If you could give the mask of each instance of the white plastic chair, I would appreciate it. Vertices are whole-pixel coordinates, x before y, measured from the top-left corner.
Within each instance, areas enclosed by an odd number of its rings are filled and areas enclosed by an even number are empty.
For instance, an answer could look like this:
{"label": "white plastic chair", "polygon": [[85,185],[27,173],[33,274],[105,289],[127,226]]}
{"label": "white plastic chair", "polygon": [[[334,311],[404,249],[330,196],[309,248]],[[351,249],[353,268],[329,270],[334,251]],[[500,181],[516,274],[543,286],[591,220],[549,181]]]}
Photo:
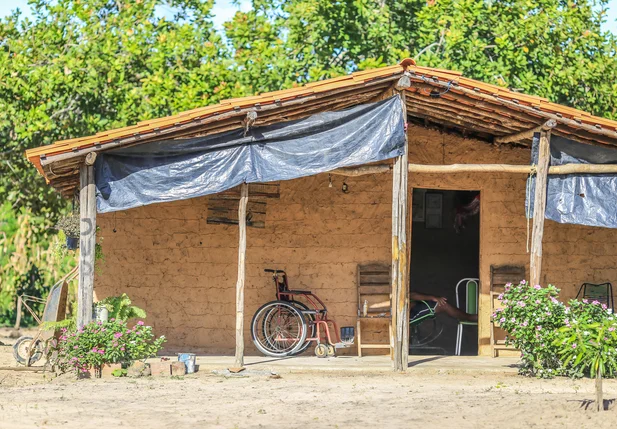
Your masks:
{"label": "white plastic chair", "polygon": [[[465,284],[465,312],[469,314],[478,314],[479,288],[479,279],[475,278],[464,278],[457,283],[456,288],[456,302],[457,308],[461,309],[459,297],[459,287],[463,284]],[[462,342],[463,327],[467,325],[473,326],[477,326],[478,322],[459,321],[457,328],[457,334],[455,354],[460,357]]]}

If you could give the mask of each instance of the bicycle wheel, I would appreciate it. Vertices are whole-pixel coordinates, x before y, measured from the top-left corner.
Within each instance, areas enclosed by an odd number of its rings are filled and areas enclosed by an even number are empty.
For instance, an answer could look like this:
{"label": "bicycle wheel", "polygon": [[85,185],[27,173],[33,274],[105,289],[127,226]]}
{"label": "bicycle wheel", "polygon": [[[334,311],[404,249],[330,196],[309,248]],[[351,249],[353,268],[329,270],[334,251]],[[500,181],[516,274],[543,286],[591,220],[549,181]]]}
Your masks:
{"label": "bicycle wheel", "polygon": [[273,357],[283,357],[293,355],[304,345],[307,334],[307,325],[304,317],[300,310],[290,303],[283,301],[272,301],[259,308],[253,317],[251,325],[251,332],[253,341],[255,345],[263,354]]}
{"label": "bicycle wheel", "polygon": [[443,325],[435,318],[433,318],[413,326],[410,326],[410,347],[419,347],[427,345],[436,340],[441,334],[443,330]]}

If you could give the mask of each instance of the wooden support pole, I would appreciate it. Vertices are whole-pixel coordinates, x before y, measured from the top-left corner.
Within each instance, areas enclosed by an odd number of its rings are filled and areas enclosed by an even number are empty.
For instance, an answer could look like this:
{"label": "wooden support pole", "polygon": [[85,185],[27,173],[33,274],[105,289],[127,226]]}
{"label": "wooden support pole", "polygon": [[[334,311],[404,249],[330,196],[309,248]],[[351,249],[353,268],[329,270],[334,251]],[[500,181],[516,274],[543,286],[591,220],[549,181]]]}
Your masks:
{"label": "wooden support pole", "polygon": [[542,262],[542,244],[544,227],[548,174],[550,155],[550,131],[541,131],[540,136],[538,160],[535,183],[532,235],[530,263],[530,285],[539,285],[540,281]]}
{"label": "wooden support pole", "polygon": [[94,164],[96,157],[96,153],[92,152],[87,155],[84,163],[80,168],[80,243],[79,266],[79,277],[77,303],[77,327],[81,328],[92,321],[93,305],[94,283],[95,247],[96,243],[96,202],[95,187]]}
{"label": "wooden support pole", "polygon": [[240,368],[244,366],[244,297],[245,275],[246,241],[246,218],[248,198],[248,184],[244,183],[241,186],[241,192],[238,211],[239,235],[238,264],[238,276],[236,288],[236,339],[235,362],[235,367]]}
{"label": "wooden support pole", "polygon": [[512,134],[500,137],[495,137],[494,142],[498,144],[503,144],[515,142],[532,139],[535,133],[551,130],[553,128],[558,124],[554,119],[550,119],[544,124],[535,128]]}
{"label": "wooden support pole", "polygon": [[[408,363],[408,346],[409,342],[408,319],[408,298],[407,251],[406,227],[408,180],[408,156],[407,137],[405,133],[405,146],[403,155],[396,158],[393,170],[392,230],[392,296],[391,300],[392,332],[391,342],[393,346],[393,371],[406,371]],[[401,99],[403,107],[404,120],[406,121],[405,94],[401,91]]]}
{"label": "wooden support pole", "polygon": [[[480,173],[490,173],[529,174],[536,171],[536,167],[528,165],[488,164],[461,164],[439,165],[409,164],[409,172],[414,173],[434,174],[451,173],[467,173],[471,172]],[[565,164],[558,166],[549,166],[547,174],[550,175],[585,174],[617,174],[617,164]]]}
{"label": "wooden support pole", "polygon": [[341,168],[331,171],[330,174],[340,175],[349,177],[353,177],[366,175],[373,174],[379,174],[393,171],[391,165],[366,165],[368,166],[350,167]]}

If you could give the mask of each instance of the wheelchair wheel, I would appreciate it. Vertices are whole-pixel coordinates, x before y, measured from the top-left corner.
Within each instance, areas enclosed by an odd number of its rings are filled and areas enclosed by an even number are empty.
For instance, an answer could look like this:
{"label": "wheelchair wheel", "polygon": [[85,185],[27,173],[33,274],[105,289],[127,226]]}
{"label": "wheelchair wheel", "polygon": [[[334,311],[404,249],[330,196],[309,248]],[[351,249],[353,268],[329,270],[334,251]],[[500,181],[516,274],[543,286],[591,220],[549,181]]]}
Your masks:
{"label": "wheelchair wheel", "polygon": [[276,357],[283,357],[292,355],[298,352],[306,342],[307,330],[307,324],[305,318],[298,308],[288,302],[282,301],[272,301],[259,308],[253,317],[251,325],[251,332],[253,341],[258,350],[267,356]]}
{"label": "wheelchair wheel", "polygon": [[[313,314],[307,314],[303,313],[304,316],[307,323],[308,330],[307,331],[307,338],[315,338],[316,326],[314,323],[313,324],[315,317]],[[292,304],[302,312],[311,310],[303,303],[298,301],[293,301]],[[311,341],[306,340],[304,344],[293,354],[298,355],[306,351],[310,345]]]}
{"label": "wheelchair wheel", "polygon": [[328,350],[326,345],[322,343],[320,344],[318,344],[315,348],[315,355],[319,358],[326,358],[328,354]]}

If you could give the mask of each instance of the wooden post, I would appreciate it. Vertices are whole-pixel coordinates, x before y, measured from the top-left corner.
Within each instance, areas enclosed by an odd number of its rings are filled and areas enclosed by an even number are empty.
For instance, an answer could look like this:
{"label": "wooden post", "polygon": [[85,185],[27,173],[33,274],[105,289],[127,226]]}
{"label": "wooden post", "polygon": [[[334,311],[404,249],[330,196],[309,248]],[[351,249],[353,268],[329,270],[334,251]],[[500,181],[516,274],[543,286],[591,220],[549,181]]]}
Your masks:
{"label": "wooden post", "polygon": [[542,260],[542,245],[546,203],[547,183],[550,155],[550,128],[548,129],[543,129],[540,134],[539,151],[536,173],[534,202],[531,251],[530,262],[530,285],[536,285],[540,283]]}
{"label": "wooden post", "polygon": [[246,219],[248,196],[248,184],[245,183],[241,185],[241,194],[238,211],[239,233],[238,266],[238,276],[236,288],[236,339],[235,362],[235,367],[240,368],[244,366],[244,296],[245,274],[246,240]]}
{"label": "wooden post", "polygon": [[[392,297],[391,301],[393,358],[393,371],[406,371],[408,364],[408,349],[409,341],[408,318],[408,300],[409,290],[407,271],[407,250],[406,227],[408,180],[408,157],[407,136],[405,130],[405,146],[403,155],[397,157],[393,170],[392,230]],[[404,88],[405,82],[402,78],[397,87],[402,90],[400,93],[405,124],[407,120]]]}
{"label": "wooden post", "polygon": [[95,187],[94,164],[96,157],[96,152],[91,152],[86,157],[85,162],[80,168],[80,243],[79,266],[79,277],[77,303],[77,327],[81,328],[92,321],[93,305],[94,281],[95,248],[96,242],[96,202]]}

